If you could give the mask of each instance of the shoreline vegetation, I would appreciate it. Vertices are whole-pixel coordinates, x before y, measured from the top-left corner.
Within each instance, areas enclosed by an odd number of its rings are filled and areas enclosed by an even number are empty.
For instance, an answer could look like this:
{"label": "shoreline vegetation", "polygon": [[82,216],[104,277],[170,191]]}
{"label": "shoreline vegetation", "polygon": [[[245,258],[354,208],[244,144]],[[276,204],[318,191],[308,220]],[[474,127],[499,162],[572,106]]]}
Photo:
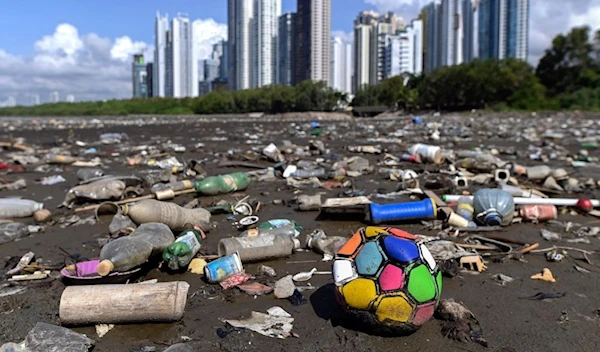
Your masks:
{"label": "shoreline vegetation", "polygon": [[484,109],[496,111],[558,111],[565,110],[600,111],[600,30],[593,34],[589,27],[574,27],[568,34],[555,36],[551,48],[547,49],[536,68],[525,62],[513,59],[478,61],[440,68],[428,74],[417,75],[407,74],[386,79],[377,85],[366,86],[357,92],[350,102],[348,95],[326,87],[325,83],[306,81],[294,86],[274,86],[238,91],[219,90],[197,98],[159,98],[114,100],[90,102],[61,103],[0,108],[0,116],[110,116],[133,115],[185,115],[246,114],[256,112],[271,114],[318,111],[327,112],[343,110],[349,103],[350,107],[384,106],[392,110],[418,111],[426,110],[449,111],[469,111],[473,109]]}

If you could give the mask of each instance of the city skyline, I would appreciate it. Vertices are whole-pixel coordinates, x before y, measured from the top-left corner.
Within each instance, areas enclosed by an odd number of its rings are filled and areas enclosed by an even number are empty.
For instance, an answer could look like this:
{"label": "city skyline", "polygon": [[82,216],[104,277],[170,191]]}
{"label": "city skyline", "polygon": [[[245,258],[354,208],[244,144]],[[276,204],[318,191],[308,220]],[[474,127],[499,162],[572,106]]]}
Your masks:
{"label": "city skyline", "polygon": [[[202,0],[168,4],[150,0],[143,9],[111,0],[102,6],[69,1],[51,6],[41,6],[44,16],[34,14],[23,16],[24,10],[21,4],[10,4],[0,15],[0,31],[7,33],[0,42],[0,81],[6,84],[0,85],[0,104],[12,95],[21,104],[30,104],[33,95],[39,95],[43,103],[52,91],[60,91],[63,97],[70,91],[77,91],[77,100],[101,100],[115,98],[126,98],[131,96],[131,54],[143,52],[148,61],[153,61],[153,20],[157,10],[174,15],[180,12],[188,12],[190,19],[200,19],[204,42],[202,48],[204,55],[210,52],[213,43],[226,35],[226,5],[225,1],[207,9]],[[531,25],[529,44],[529,62],[535,63],[554,35],[563,33],[573,26],[587,24],[597,30],[600,20],[600,1],[589,1],[579,3],[579,7],[566,2],[532,0],[530,13]],[[390,1],[382,0],[348,1],[332,0],[332,28],[334,36],[338,30],[341,37],[347,39],[353,28],[353,20],[361,10],[371,9],[381,11],[394,10],[408,22],[416,16],[425,2],[421,1]],[[8,27],[17,18],[26,31],[14,34]],[[295,1],[282,0],[282,13],[295,11]],[[77,10],[91,15],[75,15]],[[55,67],[47,66],[54,61]]]}

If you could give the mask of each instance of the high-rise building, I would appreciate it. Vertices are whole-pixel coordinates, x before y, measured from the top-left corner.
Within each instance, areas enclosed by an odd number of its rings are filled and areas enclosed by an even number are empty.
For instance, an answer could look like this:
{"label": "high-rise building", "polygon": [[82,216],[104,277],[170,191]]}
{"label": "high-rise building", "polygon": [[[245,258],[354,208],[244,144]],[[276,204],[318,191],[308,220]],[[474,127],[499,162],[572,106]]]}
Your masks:
{"label": "high-rise building", "polygon": [[463,62],[471,62],[478,56],[475,50],[475,40],[477,36],[475,35],[476,23],[476,18],[474,15],[477,5],[477,0],[462,0],[462,25],[464,30],[463,37]]}
{"label": "high-rise building", "polygon": [[219,63],[217,60],[211,59],[205,59],[207,60],[203,60],[204,71],[204,75],[203,80],[207,82],[211,82],[219,78]]}
{"label": "high-rise building", "polygon": [[154,57],[152,80],[152,88],[153,96],[162,97],[166,97],[167,66],[166,68],[167,60],[167,43],[168,21],[168,16],[162,16],[157,12],[155,23],[155,29],[154,38],[155,42]]}
{"label": "high-rise building", "polygon": [[331,16],[331,0],[297,0],[297,9],[295,25],[294,44],[295,45],[293,75],[292,84],[296,84],[305,80],[322,81],[329,85],[330,74]]}
{"label": "high-rise building", "polygon": [[386,46],[386,36],[395,35],[405,27],[404,19],[391,12],[381,15],[373,11],[361,11],[354,22],[354,81],[353,85],[355,91],[366,85],[372,85],[377,84],[383,80],[385,75],[384,69]]}
{"label": "high-rise building", "polygon": [[228,76],[229,80],[230,88],[234,90],[249,89],[251,86],[252,45],[252,39],[254,34],[252,29],[254,13],[254,2],[257,0],[228,0],[228,31],[229,57],[229,63],[230,67]]}
{"label": "high-rise building", "polygon": [[5,104],[6,107],[13,107],[17,105],[16,100],[13,96],[9,96]]}
{"label": "high-rise building", "polygon": [[352,45],[343,41],[340,37],[335,37],[332,39],[331,50],[331,70],[330,87],[335,90],[350,94],[352,90]]}
{"label": "high-rise building", "polygon": [[277,60],[278,72],[277,83],[283,85],[292,85],[292,77],[294,58],[294,33],[295,13],[286,13],[279,17],[278,40],[278,45]]}
{"label": "high-rise building", "polygon": [[154,96],[153,91],[154,86],[153,83],[153,63],[147,63],[146,66],[146,83],[147,97],[152,97]]}
{"label": "high-rise building", "polygon": [[424,72],[429,73],[442,66],[441,62],[442,54],[442,8],[440,2],[433,2],[422,9],[421,16],[423,21],[424,35]]}
{"label": "high-rise building", "polygon": [[35,94],[31,96],[31,104],[34,105],[39,105],[40,103],[40,96],[37,94]]}
{"label": "high-rise building", "polygon": [[406,73],[415,74],[421,74],[423,67],[423,29],[422,20],[413,20],[410,25],[395,35],[386,35],[385,40],[386,42],[384,66],[384,77],[388,78]]}
{"label": "high-rise building", "polygon": [[447,66],[458,65],[463,62],[463,35],[462,12],[463,8],[460,0],[442,0],[442,12],[441,47],[441,66]]}
{"label": "high-rise building", "polygon": [[59,92],[58,91],[54,91],[50,93],[50,102],[53,103],[58,103],[60,100],[59,96]]}
{"label": "high-rise building", "polygon": [[140,54],[133,55],[132,70],[132,94],[133,98],[144,98],[148,96],[147,87],[147,67],[144,61],[144,55]]}
{"label": "high-rise building", "polygon": [[255,0],[254,7],[253,32],[254,32],[252,47],[253,56],[251,69],[252,73],[251,88],[261,87],[267,85],[275,84],[277,79],[277,54],[278,20],[281,13],[281,0]]}
{"label": "high-rise building", "polygon": [[167,39],[170,52],[169,58],[167,65],[171,67],[173,76],[171,96],[177,98],[198,96],[198,70],[197,68],[198,62],[194,48],[193,30],[192,25],[187,15],[183,14],[178,14],[178,16],[172,19],[170,35]]}
{"label": "high-rise building", "polygon": [[528,56],[528,45],[529,35],[528,31],[529,23],[529,0],[480,0],[478,6],[478,19],[479,27],[478,31],[479,55],[480,59],[488,59],[495,58],[500,59],[509,58],[515,58],[523,60],[527,60]]}
{"label": "high-rise building", "polygon": [[222,42],[223,51],[220,60],[220,74],[219,74],[221,82],[228,82],[228,77],[229,58],[228,43],[225,39]]}
{"label": "high-rise building", "polygon": [[68,103],[73,103],[75,102],[75,98],[74,95],[70,94],[66,96],[65,101]]}

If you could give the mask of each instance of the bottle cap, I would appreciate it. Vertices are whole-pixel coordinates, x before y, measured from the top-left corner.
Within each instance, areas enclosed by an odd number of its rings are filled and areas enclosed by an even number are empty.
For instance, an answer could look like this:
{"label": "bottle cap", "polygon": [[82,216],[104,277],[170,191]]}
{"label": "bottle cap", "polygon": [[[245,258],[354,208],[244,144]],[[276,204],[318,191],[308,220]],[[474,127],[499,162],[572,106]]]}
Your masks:
{"label": "bottle cap", "polygon": [[294,243],[294,250],[300,249],[301,247],[301,242],[296,238],[292,238],[292,239]]}
{"label": "bottle cap", "polygon": [[498,213],[493,212],[491,213],[490,213],[485,216],[484,223],[488,226],[497,226],[501,225],[501,218]]}
{"label": "bottle cap", "polygon": [[107,276],[110,272],[114,270],[114,264],[109,260],[103,260],[98,264],[97,269],[97,273],[101,276]]}

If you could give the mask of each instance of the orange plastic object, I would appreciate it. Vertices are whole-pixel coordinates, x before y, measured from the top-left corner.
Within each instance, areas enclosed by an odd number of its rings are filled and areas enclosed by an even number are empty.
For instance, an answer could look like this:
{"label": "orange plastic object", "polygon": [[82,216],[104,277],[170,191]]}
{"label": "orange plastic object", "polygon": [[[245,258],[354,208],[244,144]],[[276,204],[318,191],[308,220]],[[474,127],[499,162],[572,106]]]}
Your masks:
{"label": "orange plastic object", "polygon": [[387,231],[391,234],[401,238],[409,239],[413,240],[417,240],[418,238],[414,235],[402,230],[395,228],[388,228]]}
{"label": "orange plastic object", "polygon": [[337,254],[341,256],[350,257],[351,257],[356,253],[358,249],[361,245],[363,240],[362,237],[360,230],[359,232],[355,233],[338,252]]}

